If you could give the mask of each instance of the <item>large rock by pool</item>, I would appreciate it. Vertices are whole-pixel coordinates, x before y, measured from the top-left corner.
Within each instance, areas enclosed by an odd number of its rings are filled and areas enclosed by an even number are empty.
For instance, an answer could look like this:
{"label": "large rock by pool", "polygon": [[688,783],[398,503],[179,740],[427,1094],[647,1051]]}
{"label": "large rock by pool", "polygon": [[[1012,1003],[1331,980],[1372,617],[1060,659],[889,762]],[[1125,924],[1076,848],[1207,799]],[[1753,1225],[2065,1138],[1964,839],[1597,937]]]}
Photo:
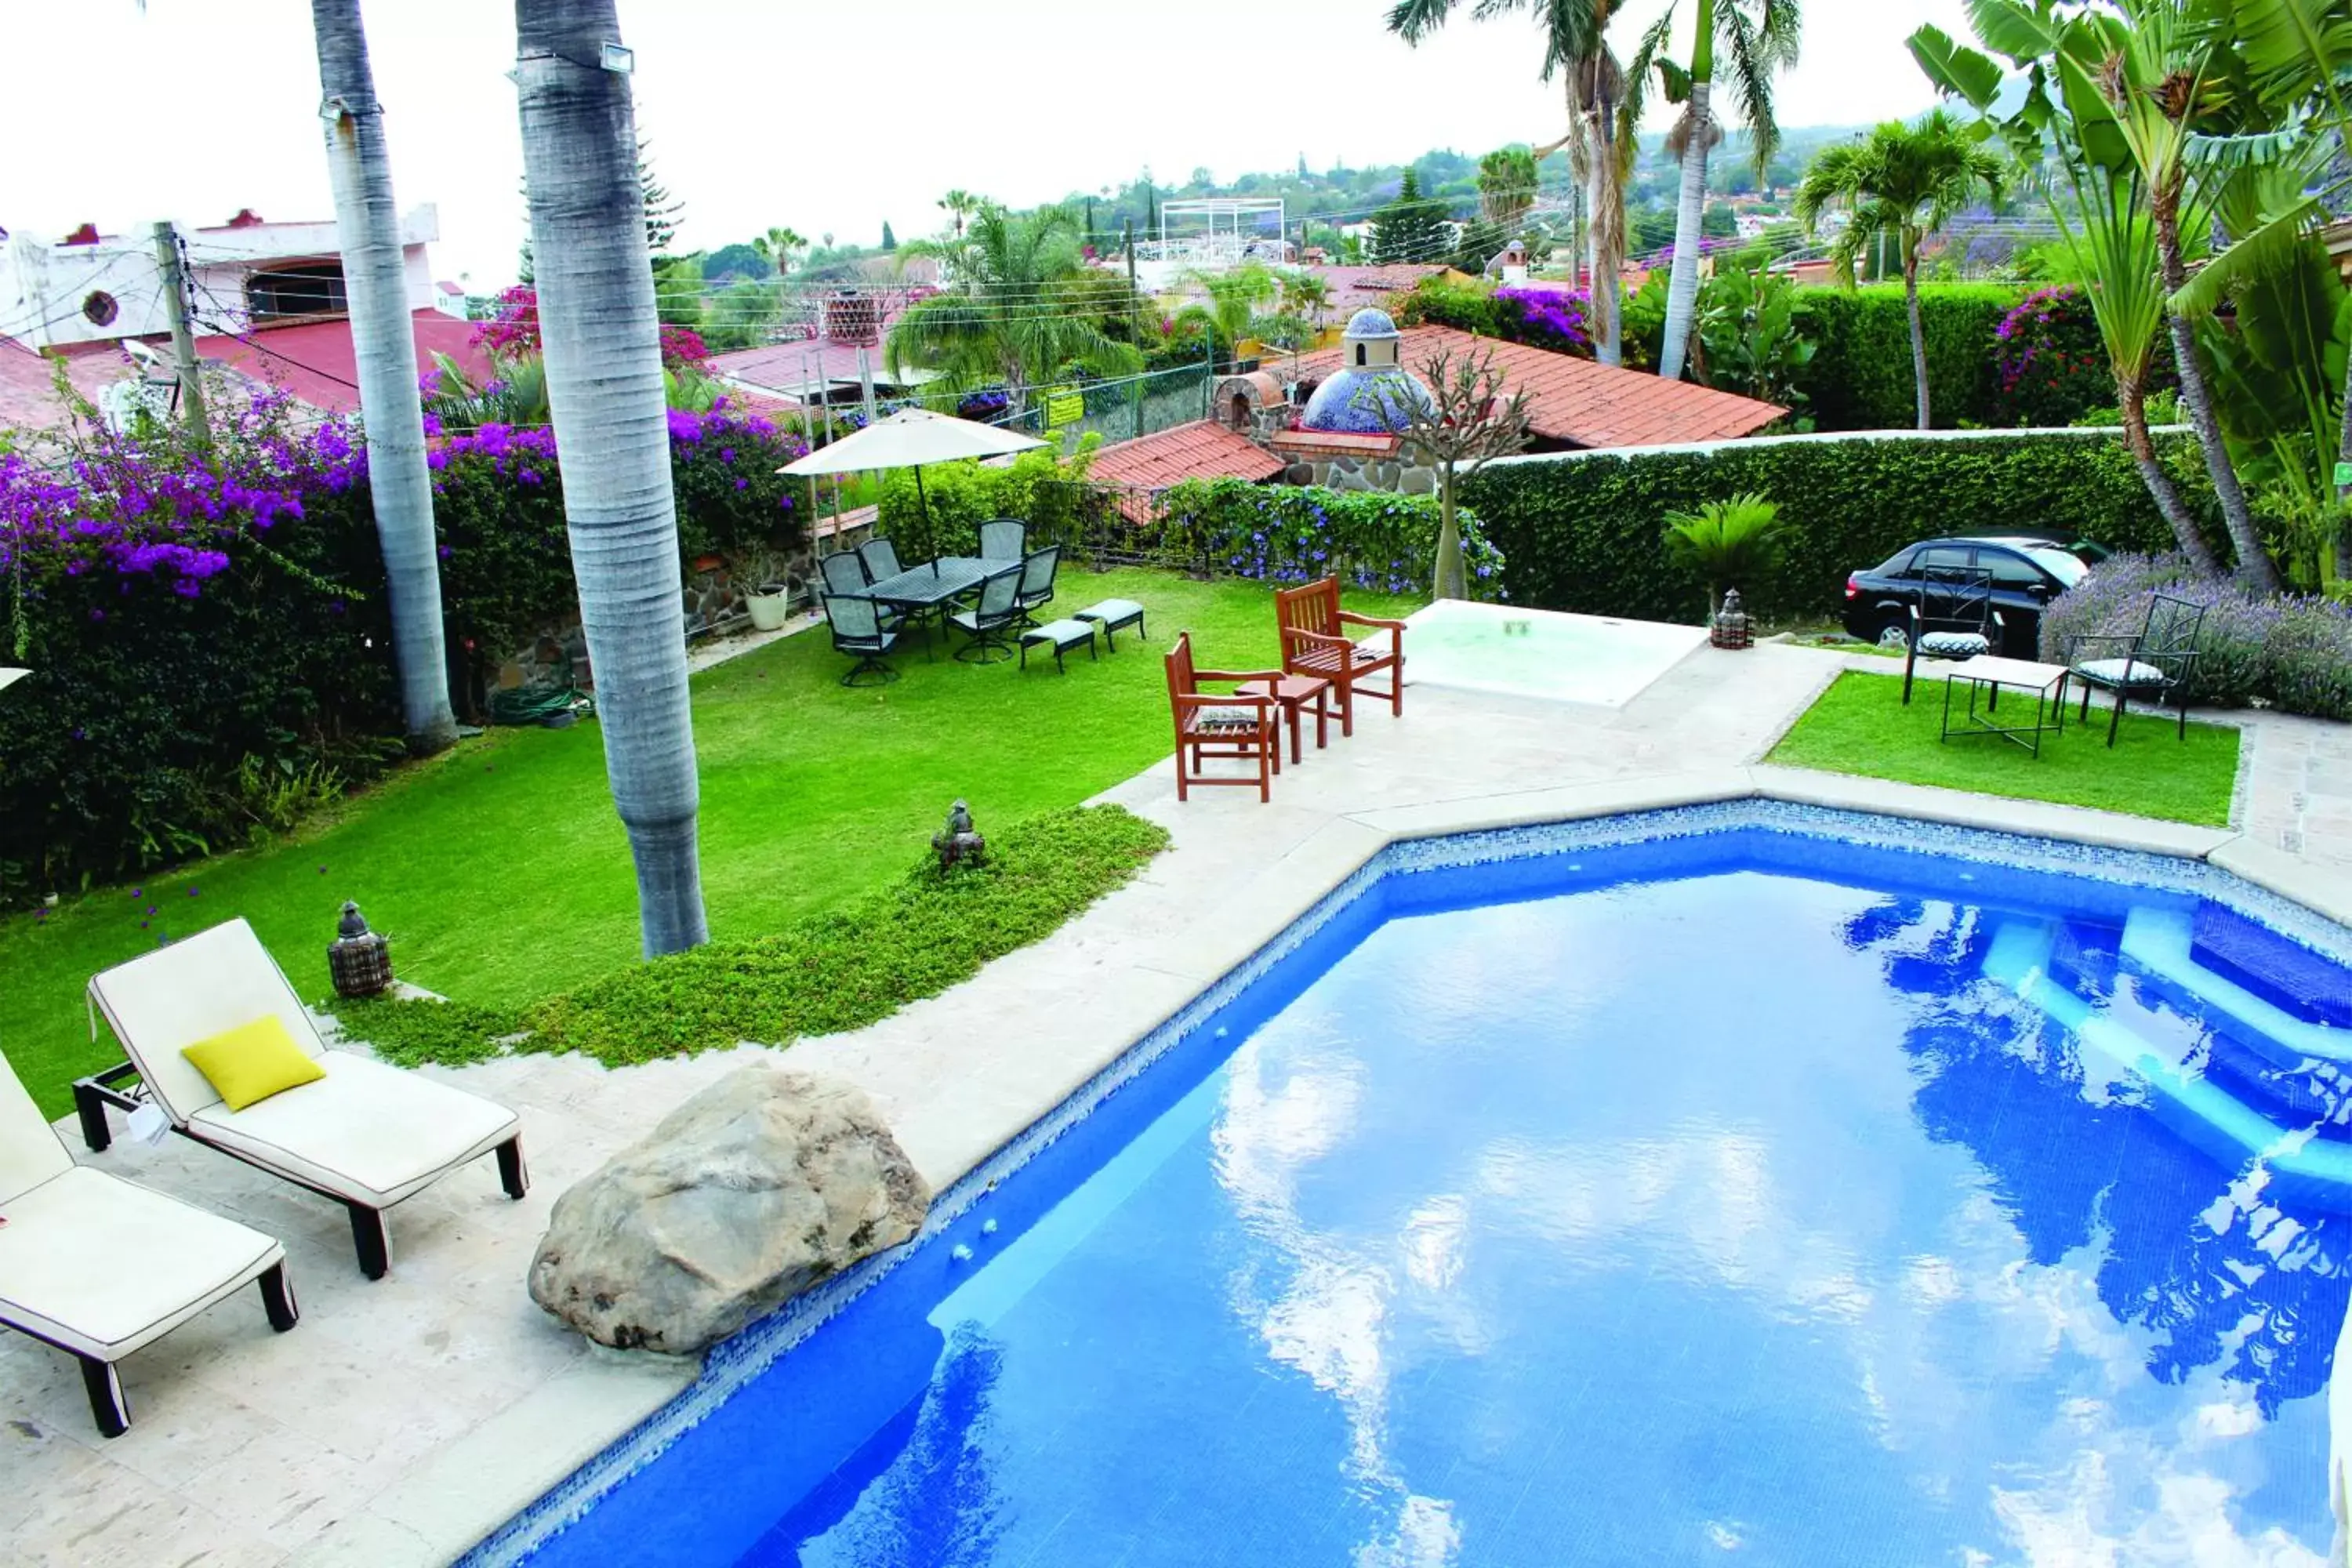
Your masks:
{"label": "large rock by pool", "polygon": [[530,1270],[530,1290],[537,1303],[577,1331],[607,1346],[678,1353],[699,1352],[848,1265],[911,1237],[923,1219],[931,1194],[862,1090],[845,1083],[761,1064],[730,1074],[683,1103],[641,1140],[561,1196]]}

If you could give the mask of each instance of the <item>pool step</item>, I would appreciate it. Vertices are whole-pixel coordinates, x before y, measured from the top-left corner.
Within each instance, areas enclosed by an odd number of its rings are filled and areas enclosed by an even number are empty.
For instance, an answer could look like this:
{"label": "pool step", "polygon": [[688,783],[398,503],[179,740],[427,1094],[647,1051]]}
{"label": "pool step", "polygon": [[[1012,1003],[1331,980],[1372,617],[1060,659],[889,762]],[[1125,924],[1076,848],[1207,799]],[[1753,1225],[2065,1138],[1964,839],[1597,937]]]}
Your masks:
{"label": "pool step", "polygon": [[2275,1175],[2336,1207],[2352,1201],[2352,1144],[2319,1139],[2315,1126],[2289,1129],[2251,1106],[2216,1080],[2187,1067],[2184,1053],[2164,1051],[2050,977],[2054,932],[2048,924],[2011,920],[1999,925],[1982,964],[1985,975],[2066,1027],[2086,1052],[2128,1072],[2148,1086],[2151,1110],[2175,1131],[2232,1168],[2259,1158]]}
{"label": "pool step", "polygon": [[2199,962],[2194,953],[2194,921],[2189,912],[2142,908],[2135,908],[2127,917],[2121,945],[2122,957],[2143,972],[2174,988],[2252,1037],[2252,1043],[2269,1042],[2290,1054],[2283,1059],[2291,1067],[2296,1058],[2352,1064],[2352,1030],[2302,1019]]}

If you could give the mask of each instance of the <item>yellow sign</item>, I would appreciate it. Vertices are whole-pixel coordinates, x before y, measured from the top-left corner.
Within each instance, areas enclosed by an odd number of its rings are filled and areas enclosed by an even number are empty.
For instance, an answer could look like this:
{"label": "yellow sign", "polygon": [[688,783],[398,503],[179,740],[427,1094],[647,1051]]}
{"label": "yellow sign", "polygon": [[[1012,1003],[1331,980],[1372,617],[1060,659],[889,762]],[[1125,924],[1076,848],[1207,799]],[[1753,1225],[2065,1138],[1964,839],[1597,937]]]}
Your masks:
{"label": "yellow sign", "polygon": [[1079,422],[1086,415],[1082,391],[1074,387],[1057,387],[1048,391],[1046,397],[1046,425],[1049,429],[1058,429]]}

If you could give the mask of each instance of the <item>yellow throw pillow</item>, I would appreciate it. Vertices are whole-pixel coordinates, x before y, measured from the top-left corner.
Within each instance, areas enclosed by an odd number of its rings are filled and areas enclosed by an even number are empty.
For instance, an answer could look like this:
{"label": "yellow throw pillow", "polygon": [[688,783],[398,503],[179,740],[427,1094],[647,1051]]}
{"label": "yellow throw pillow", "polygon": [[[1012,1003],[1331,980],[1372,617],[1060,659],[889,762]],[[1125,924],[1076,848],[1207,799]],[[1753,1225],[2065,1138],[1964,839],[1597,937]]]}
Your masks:
{"label": "yellow throw pillow", "polygon": [[233,1112],[292,1088],[322,1079],[325,1075],[315,1060],[302,1050],[276,1015],[268,1015],[184,1048],[182,1053],[212,1085]]}

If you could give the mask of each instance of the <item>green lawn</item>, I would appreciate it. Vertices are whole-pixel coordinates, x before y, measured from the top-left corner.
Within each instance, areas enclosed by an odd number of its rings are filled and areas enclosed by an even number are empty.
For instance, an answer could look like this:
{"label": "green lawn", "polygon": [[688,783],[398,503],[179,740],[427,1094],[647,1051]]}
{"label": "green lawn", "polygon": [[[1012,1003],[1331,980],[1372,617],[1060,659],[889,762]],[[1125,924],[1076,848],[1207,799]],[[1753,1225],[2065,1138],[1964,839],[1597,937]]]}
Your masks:
{"label": "green lawn", "polygon": [[[1277,647],[1267,584],[1194,582],[1169,573],[1076,571],[1063,575],[1058,609],[1124,595],[1149,606],[1150,643],[1123,631],[1118,651],[1056,676],[1050,661],[977,667],[910,650],[896,661],[905,679],[886,688],[849,690],[835,683],[845,664],[820,630],[792,637],[696,678],[695,724],[702,784],[701,862],[714,937],[753,938],[797,918],[838,908],[896,879],[925,848],[954,798],[968,798],[982,830],[1076,803],[1150,765],[1172,749],[1160,657],[1179,629],[1191,628],[1202,662],[1226,668],[1273,663]],[[80,992],[89,974],[155,944],[239,913],[248,918],[306,994],[327,991],[323,952],[341,899],[356,899],[374,927],[390,934],[400,975],[454,998],[513,1008],[607,973],[638,956],[635,889],[624,837],[610,805],[597,726],[499,731],[408,771],[299,838],[83,897],[47,913],[0,921],[0,1048],[51,1115],[68,1109],[68,1082],[111,1057],[89,1041]],[[1401,615],[1411,605],[1375,595],[1349,595],[1351,608]]]}
{"label": "green lawn", "polygon": [[2044,735],[2039,759],[2013,743],[1989,736],[1939,740],[1945,681],[1921,676],[1909,708],[1899,703],[1900,678],[1850,669],[1823,694],[1766,759],[1771,763],[2084,806],[2207,826],[2227,826],[2241,737],[2236,728],[2191,722],[2183,742],[2172,720],[2127,714],[2114,750],[2106,747],[2108,713],[2095,700],[2088,727],[2075,727],[2073,706],[2064,735]]}

